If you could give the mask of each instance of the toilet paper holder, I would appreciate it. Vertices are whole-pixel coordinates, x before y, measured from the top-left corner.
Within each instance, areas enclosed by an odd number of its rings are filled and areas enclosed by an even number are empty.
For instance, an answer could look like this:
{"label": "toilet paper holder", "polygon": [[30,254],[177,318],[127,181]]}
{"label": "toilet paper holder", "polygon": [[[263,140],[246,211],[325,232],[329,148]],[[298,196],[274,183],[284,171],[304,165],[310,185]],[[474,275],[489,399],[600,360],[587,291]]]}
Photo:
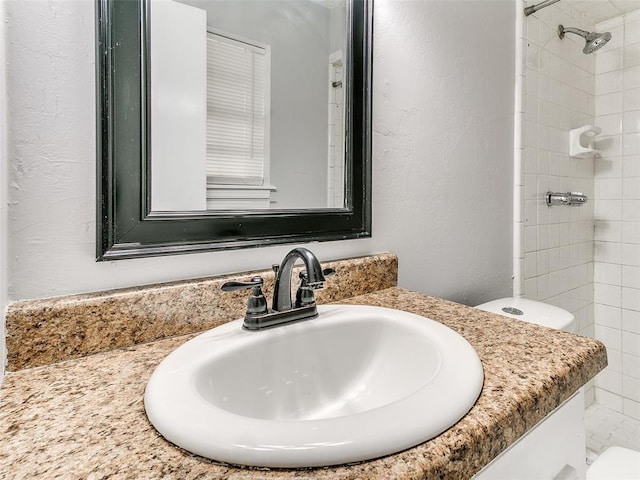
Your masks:
{"label": "toilet paper holder", "polygon": [[547,192],[545,196],[546,204],[549,206],[559,205],[574,206],[581,206],[588,202],[588,197],[580,192],[569,192],[563,193],[551,192]]}

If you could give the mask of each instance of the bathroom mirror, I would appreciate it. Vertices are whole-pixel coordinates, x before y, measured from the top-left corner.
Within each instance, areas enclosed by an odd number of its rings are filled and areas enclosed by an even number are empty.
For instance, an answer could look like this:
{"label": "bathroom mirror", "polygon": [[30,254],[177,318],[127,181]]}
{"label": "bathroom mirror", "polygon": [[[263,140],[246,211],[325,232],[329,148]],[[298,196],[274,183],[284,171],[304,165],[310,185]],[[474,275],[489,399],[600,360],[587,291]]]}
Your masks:
{"label": "bathroom mirror", "polygon": [[[371,178],[371,67],[372,33],[371,1],[361,0],[97,0],[98,137],[97,202],[98,222],[97,260],[107,260],[299,242],[338,240],[371,236],[370,182]],[[237,132],[232,121],[210,120],[211,100],[218,92],[224,103],[239,92],[227,93],[229,86],[210,82],[213,63],[224,78],[241,61],[236,55],[238,51],[252,54],[250,84],[266,84],[261,93],[249,92],[251,98],[266,98],[261,107],[268,125],[249,141],[252,147],[262,138],[270,165],[249,173],[233,172],[231,180],[218,174],[239,163],[234,159],[219,169],[210,167],[210,138],[217,134],[225,145]],[[236,23],[250,15],[227,10],[230,5],[253,5],[253,10],[269,8],[285,14],[264,29],[268,35],[259,38],[255,25],[243,30]],[[326,58],[315,66],[314,77],[306,80],[292,68],[304,60],[286,54],[283,68],[282,57],[287,41],[302,53],[319,49]],[[286,69],[287,61],[291,66],[290,77],[300,83],[321,85],[313,90],[297,90],[272,71]],[[326,46],[300,41],[295,35],[304,30],[326,41]],[[255,54],[269,57],[265,68],[258,69]],[[287,103],[301,104],[302,110],[284,111]],[[314,11],[329,20],[322,24],[309,13]],[[230,18],[235,20],[223,25],[209,19]],[[187,197],[197,190],[195,202]],[[249,116],[257,119],[255,106]],[[293,191],[286,200],[283,192]],[[313,157],[312,165],[303,163]]]}

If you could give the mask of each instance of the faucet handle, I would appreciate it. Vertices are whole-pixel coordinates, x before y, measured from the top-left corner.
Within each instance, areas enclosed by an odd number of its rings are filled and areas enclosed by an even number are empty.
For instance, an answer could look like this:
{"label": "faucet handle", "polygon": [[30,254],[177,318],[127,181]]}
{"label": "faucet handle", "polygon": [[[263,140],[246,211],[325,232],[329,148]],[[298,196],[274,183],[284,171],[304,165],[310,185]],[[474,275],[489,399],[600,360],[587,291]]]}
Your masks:
{"label": "faucet handle", "polygon": [[232,281],[224,283],[220,289],[225,292],[230,292],[244,289],[248,289],[254,287],[262,287],[263,283],[264,283],[263,278],[259,276],[254,276],[256,277],[252,277],[251,281],[247,282]]}
{"label": "faucet handle", "polygon": [[336,272],[336,270],[332,268],[327,268],[323,269],[323,275],[326,277],[334,275]]}
{"label": "faucet handle", "polygon": [[[320,282],[310,285],[308,283],[308,276],[305,271],[301,271],[299,274],[300,281],[301,279],[300,285],[296,293],[296,299],[295,306],[298,308],[315,304],[314,290],[323,288],[325,282]],[[335,270],[331,268],[327,268],[322,271],[324,277],[335,274]]]}
{"label": "faucet handle", "polygon": [[259,276],[254,276],[250,282],[241,282],[235,281],[227,282],[222,285],[221,289],[226,292],[229,292],[251,288],[252,291],[247,303],[246,316],[252,316],[268,313],[268,308],[266,299],[262,291],[263,278]]}
{"label": "faucet handle", "polygon": [[[301,281],[301,287],[307,287],[313,289],[318,289],[323,288],[323,282],[319,282],[312,285],[308,285],[308,274],[304,271],[299,272],[299,277]],[[333,276],[336,272],[334,268],[326,268],[322,270],[323,277]]]}

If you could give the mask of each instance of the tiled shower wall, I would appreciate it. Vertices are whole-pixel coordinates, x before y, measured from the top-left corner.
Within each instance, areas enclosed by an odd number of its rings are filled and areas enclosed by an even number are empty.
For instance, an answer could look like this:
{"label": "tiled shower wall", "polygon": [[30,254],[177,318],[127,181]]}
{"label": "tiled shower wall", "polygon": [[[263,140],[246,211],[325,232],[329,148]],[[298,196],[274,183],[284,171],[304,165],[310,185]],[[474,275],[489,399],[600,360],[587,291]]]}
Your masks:
{"label": "tiled shower wall", "polygon": [[602,134],[598,137],[597,146],[601,151],[601,156],[595,162],[595,336],[606,344],[610,366],[596,378],[596,402],[640,420],[640,9],[598,24],[595,30],[612,32],[612,40],[595,55],[595,124],[602,128]]}
{"label": "tiled shower wall", "polygon": [[521,224],[522,234],[520,262],[521,283],[513,289],[528,298],[547,302],[569,310],[577,317],[579,334],[593,336],[593,201],[581,207],[547,206],[544,199],[545,192],[582,192],[592,199],[594,191],[593,176],[594,160],[569,158],[569,130],[593,123],[595,57],[581,53],[585,41],[574,35],[567,35],[562,41],[556,33],[559,24],[585,29],[595,28],[568,2],[559,2],[523,19],[523,65],[522,69],[524,94],[522,100],[523,123],[520,155],[522,168],[521,182],[524,188]]}

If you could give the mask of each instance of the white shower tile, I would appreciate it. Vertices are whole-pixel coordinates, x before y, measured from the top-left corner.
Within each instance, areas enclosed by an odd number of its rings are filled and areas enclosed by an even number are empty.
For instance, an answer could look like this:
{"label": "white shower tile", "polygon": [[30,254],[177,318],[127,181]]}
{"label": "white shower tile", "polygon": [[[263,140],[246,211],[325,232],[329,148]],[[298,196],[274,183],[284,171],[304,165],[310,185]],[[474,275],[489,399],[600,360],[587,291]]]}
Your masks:
{"label": "white shower tile", "polygon": [[[627,25],[631,23],[633,23],[637,21],[640,21],[640,6],[638,6],[638,9],[630,11],[624,15],[624,20]],[[634,5],[637,3],[637,0],[632,0]],[[627,4],[630,0],[626,0]]]}
{"label": "white shower tile", "polygon": [[625,46],[624,51],[624,62],[625,68],[637,65],[640,65],[640,43],[636,43],[634,44]]}
{"label": "white shower tile", "polygon": [[560,244],[560,226],[557,224],[549,224],[549,239],[548,248],[552,249],[557,248]]}
{"label": "white shower tile", "polygon": [[618,395],[609,392],[605,390],[600,388],[596,388],[596,402],[600,405],[608,408],[616,412],[622,412],[623,406],[622,397]]}
{"label": "white shower tile", "polygon": [[623,100],[624,108],[625,111],[637,110],[640,109],[640,88],[625,88]]}
{"label": "white shower tile", "polygon": [[541,250],[547,250],[549,247],[549,237],[550,225],[539,225],[537,227],[536,234],[537,248]]}
{"label": "white shower tile", "polygon": [[536,265],[538,275],[543,275],[549,273],[549,255],[548,250],[539,250],[537,253],[537,267]]}
{"label": "white shower tile", "polygon": [[636,110],[630,111],[624,113],[622,124],[623,132],[628,133],[640,132],[640,110]]}
{"label": "white shower tile", "polygon": [[598,116],[607,115],[615,113],[621,113],[623,110],[623,96],[622,92],[616,92],[612,93],[599,95],[594,98],[594,104],[595,114]]}
{"label": "white shower tile", "polygon": [[623,265],[621,272],[622,285],[626,287],[631,287],[636,289],[640,289],[640,266],[635,266]]}
{"label": "white shower tile", "polygon": [[622,331],[626,333],[640,334],[640,312],[636,311],[628,310],[622,310]]}
{"label": "white shower tile", "polygon": [[594,217],[599,220],[618,221],[622,219],[622,200],[609,200],[603,199],[595,203],[594,208]]}
{"label": "white shower tile", "polygon": [[622,334],[621,330],[607,327],[596,324],[595,327],[595,338],[604,343],[607,348],[618,351],[622,351]]}
{"label": "white shower tile", "polygon": [[539,44],[539,36],[538,32],[539,28],[539,23],[538,19],[534,16],[527,16],[526,19],[526,31],[527,39],[531,42],[535,44]]}
{"label": "white shower tile", "polygon": [[635,399],[640,398],[640,380],[637,379],[630,376],[622,375],[622,395],[626,398]]}
{"label": "white shower tile", "polygon": [[622,287],[621,306],[623,309],[635,311],[640,311],[640,289],[626,287]]}
{"label": "white shower tile", "polygon": [[622,246],[620,243],[612,242],[606,242],[598,241],[594,243],[594,257],[596,261],[606,262],[611,263],[622,263]]}
{"label": "white shower tile", "polygon": [[620,179],[614,178],[604,178],[602,179],[596,179],[594,183],[594,200],[598,200],[605,199],[609,200],[612,199],[622,199],[622,185]]}
{"label": "white shower tile", "polygon": [[[640,403],[630,399],[625,398],[623,401],[623,411],[625,415],[634,419],[640,420]],[[635,439],[635,443],[634,443],[628,447],[633,450],[640,451],[640,440],[636,440],[640,437],[640,432],[631,439]]]}
{"label": "white shower tile", "polygon": [[633,355],[626,353],[622,353],[622,373],[633,378],[640,379],[640,356]]}
{"label": "white shower tile", "polygon": [[[596,387],[601,388],[609,392],[614,393],[620,395],[622,392],[622,374],[619,372],[617,372],[610,368],[606,368],[595,377],[595,383]],[[598,328],[596,325],[596,331]],[[607,344],[603,340],[603,343]],[[599,337],[598,339],[602,341]]]}
{"label": "white shower tile", "polygon": [[622,293],[621,288],[618,286],[596,283],[594,290],[594,302],[615,307],[621,307]]}
{"label": "white shower tile", "polygon": [[625,26],[625,35],[624,42],[628,45],[640,42],[640,21],[634,21],[636,22],[627,23]]}
{"label": "white shower tile", "polygon": [[548,275],[545,275],[537,277],[537,300],[541,301],[546,300],[549,296],[549,280]]}
{"label": "white shower tile", "polygon": [[[537,225],[537,201],[530,201],[526,200],[528,201],[524,201],[524,224],[527,226]],[[522,193],[524,193],[524,189],[521,189]],[[524,199],[524,195],[522,195],[521,198]]]}
{"label": "white shower tile", "polygon": [[524,149],[524,173],[537,173],[538,169],[537,170],[538,164],[538,152],[536,148],[528,147]]}
{"label": "white shower tile", "polygon": [[[613,49],[623,47],[625,43],[624,40],[624,29],[621,23],[619,26],[610,28],[598,28],[597,31],[600,32],[609,31],[612,36],[610,40],[606,45],[609,49]],[[621,18],[620,16],[616,18]]]}
{"label": "white shower tile", "polygon": [[533,277],[535,278],[530,278],[525,280],[524,285],[524,297],[531,299],[535,299],[538,297],[537,286],[537,281],[538,283],[537,277]]}
{"label": "white shower tile", "polygon": [[613,264],[600,262],[596,262],[594,268],[594,280],[596,283],[600,283],[617,286],[621,286],[622,274],[622,266],[618,264]]}
{"label": "white shower tile", "polygon": [[628,265],[635,266],[640,266],[640,244],[625,244],[627,243],[621,245],[622,250],[622,254],[621,259],[623,263]]}
{"label": "white shower tile", "polygon": [[616,113],[614,114],[597,116],[594,120],[595,125],[602,129],[601,135],[606,136],[618,135],[622,134],[623,130],[623,119],[624,117],[622,113]]}
{"label": "white shower tile", "polygon": [[618,242],[622,241],[622,222],[603,220],[597,220],[594,225],[594,240],[605,242]]}
{"label": "white shower tile", "polygon": [[622,197],[624,200],[635,199],[640,199],[640,177],[632,177],[628,178],[622,178]]}
{"label": "white shower tile", "polygon": [[623,138],[623,155],[636,155],[640,154],[640,133],[626,133]]}
{"label": "white shower tile", "polygon": [[622,352],[625,353],[636,356],[640,356],[640,334],[626,332],[622,339],[621,348],[622,346]]}
{"label": "white shower tile", "polygon": [[549,145],[551,151],[556,152],[568,154],[569,152],[569,147],[568,132],[565,130],[554,129],[550,129],[549,134]]}
{"label": "white shower tile", "polygon": [[524,190],[525,200],[531,200],[535,201],[538,197],[537,184],[537,176],[533,174],[525,174],[524,179],[525,192]]}
{"label": "white shower tile", "polygon": [[538,126],[537,122],[529,121],[525,121],[524,136],[524,142],[525,148],[536,148],[538,145]]}
{"label": "white shower tile", "polygon": [[546,126],[541,123],[538,129],[538,148],[542,150],[549,150],[549,133],[550,127]]}
{"label": "white shower tile", "polygon": [[618,157],[600,156],[595,158],[594,167],[594,174],[596,178],[619,178],[622,174],[622,157]]}
{"label": "white shower tile", "polygon": [[640,200],[629,200],[625,199],[622,203],[622,222],[640,222]]}
{"label": "white shower tile", "polygon": [[526,253],[535,252],[537,249],[536,235],[537,227],[535,226],[528,226],[524,228],[524,252]]}
{"label": "white shower tile", "polygon": [[595,321],[600,325],[605,326],[610,328],[621,329],[622,321],[622,311],[620,308],[601,304],[594,304]]}
{"label": "white shower tile", "polygon": [[630,244],[640,244],[640,222],[623,222],[622,225],[622,242]]}
{"label": "white shower tile", "polygon": [[611,135],[609,136],[600,136],[596,137],[595,145],[596,149],[600,150],[602,156],[607,157],[614,157],[622,155],[623,141],[623,137],[620,135]]}
{"label": "white shower tile", "polygon": [[524,260],[524,273],[525,279],[530,278],[537,276],[537,256],[536,252],[525,253]]}
{"label": "white shower tile", "polygon": [[624,88],[633,88],[640,87],[640,66],[635,66],[635,67],[624,69],[624,78],[623,80]]}
{"label": "white shower tile", "polygon": [[621,168],[625,178],[632,177],[636,177],[640,176],[640,154],[635,156],[626,156],[622,159]]}
{"label": "white shower tile", "polygon": [[597,75],[598,74],[604,73],[623,68],[623,48],[616,48],[614,49],[605,51],[604,49],[598,55],[596,59],[595,71]]}
{"label": "white shower tile", "polygon": [[615,17],[598,23],[594,29],[599,32],[610,31],[614,30],[614,29],[622,27],[624,23],[624,18],[621,16],[615,16]]}
{"label": "white shower tile", "polygon": [[595,94],[599,95],[621,91],[623,87],[623,82],[624,74],[622,69],[596,75],[595,80]]}
{"label": "white shower tile", "polygon": [[[607,351],[608,365],[607,369],[620,374],[623,374],[623,352],[611,349]],[[623,381],[625,380],[621,377]]]}

